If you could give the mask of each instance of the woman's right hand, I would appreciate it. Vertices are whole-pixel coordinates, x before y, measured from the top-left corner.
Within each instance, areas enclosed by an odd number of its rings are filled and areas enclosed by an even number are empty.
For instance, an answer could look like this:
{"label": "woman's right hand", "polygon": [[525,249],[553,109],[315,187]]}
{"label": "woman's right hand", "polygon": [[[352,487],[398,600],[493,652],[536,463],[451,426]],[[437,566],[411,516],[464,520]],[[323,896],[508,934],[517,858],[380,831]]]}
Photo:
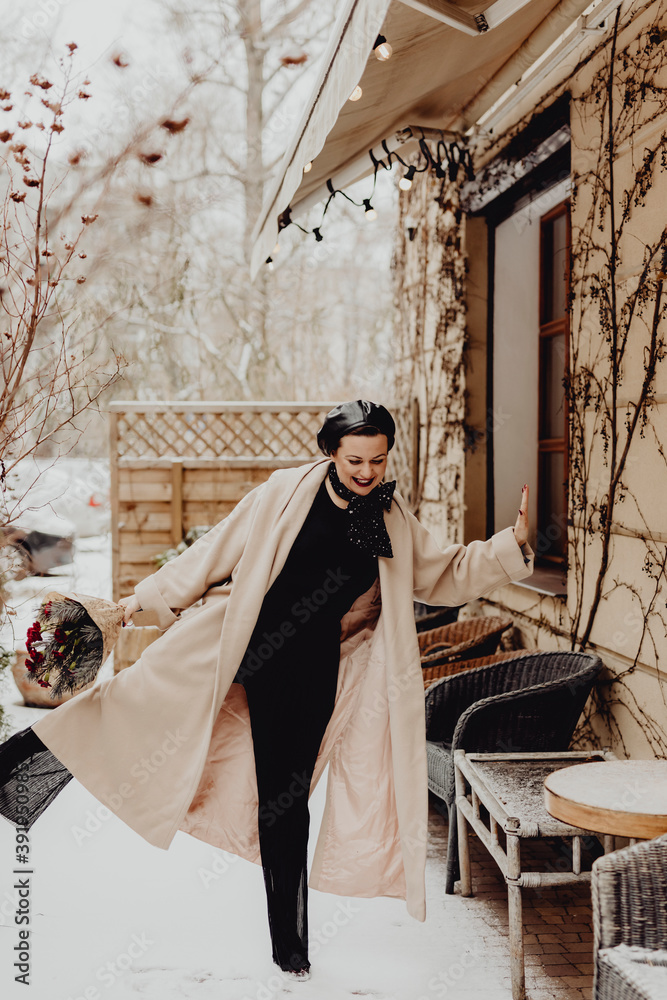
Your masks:
{"label": "woman's right hand", "polygon": [[141,606],[138,598],[135,594],[130,596],[123,598],[118,601],[118,604],[124,608],[125,612],[123,623],[126,625],[130,624],[132,617],[134,613],[141,610]]}
{"label": "woman's right hand", "polygon": [[529,529],[528,520],[528,510],[529,488],[526,483],[522,488],[521,504],[519,510],[517,520],[513,529],[517,543],[521,548],[527,541]]}

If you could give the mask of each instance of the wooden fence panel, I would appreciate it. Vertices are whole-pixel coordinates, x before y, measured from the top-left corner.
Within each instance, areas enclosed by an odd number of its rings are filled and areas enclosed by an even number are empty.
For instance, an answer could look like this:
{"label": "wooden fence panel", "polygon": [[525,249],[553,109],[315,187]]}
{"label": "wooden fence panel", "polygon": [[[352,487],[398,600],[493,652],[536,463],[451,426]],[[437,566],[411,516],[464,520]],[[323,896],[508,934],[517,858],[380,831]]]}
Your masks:
{"label": "wooden fence panel", "polygon": [[132,592],[137,582],[156,569],[155,556],[167,549],[177,546],[191,527],[211,527],[228,514],[243,497],[271,474],[272,468],[268,466],[258,469],[221,469],[217,461],[211,460],[208,468],[200,466],[191,470],[187,459],[173,461],[168,468],[147,468],[143,459],[135,465],[133,459],[121,458],[118,467],[118,484],[113,506],[118,535],[118,562],[114,580],[116,587],[114,600]]}
{"label": "wooden fence panel", "polygon": [[[111,404],[110,423],[113,600],[132,593],[136,584],[156,569],[155,555],[178,545],[192,527],[210,527],[229,514],[239,501],[277,469],[303,464],[318,456],[316,434],[333,403],[199,403],[195,404],[120,402]],[[409,501],[414,483],[414,411],[409,408],[397,413],[397,448],[391,453],[390,476],[398,479],[400,489]],[[122,631],[114,654],[116,671],[132,664],[159,631],[147,628]]]}

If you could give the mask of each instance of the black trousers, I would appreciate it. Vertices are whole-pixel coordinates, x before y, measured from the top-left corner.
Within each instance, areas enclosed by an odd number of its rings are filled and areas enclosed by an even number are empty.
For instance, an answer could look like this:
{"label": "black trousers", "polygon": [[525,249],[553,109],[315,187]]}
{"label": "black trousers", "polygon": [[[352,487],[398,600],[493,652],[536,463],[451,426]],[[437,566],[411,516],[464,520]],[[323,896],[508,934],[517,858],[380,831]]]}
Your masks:
{"label": "black trousers", "polygon": [[267,899],[268,915],[274,961],[283,969],[308,969],[307,860],[309,821],[308,796],[314,767],[322,739],[334,707],[339,663],[339,627],[333,643],[318,643],[292,650],[287,654],[266,663],[260,671],[244,681],[252,730],[259,800],[258,829]]}

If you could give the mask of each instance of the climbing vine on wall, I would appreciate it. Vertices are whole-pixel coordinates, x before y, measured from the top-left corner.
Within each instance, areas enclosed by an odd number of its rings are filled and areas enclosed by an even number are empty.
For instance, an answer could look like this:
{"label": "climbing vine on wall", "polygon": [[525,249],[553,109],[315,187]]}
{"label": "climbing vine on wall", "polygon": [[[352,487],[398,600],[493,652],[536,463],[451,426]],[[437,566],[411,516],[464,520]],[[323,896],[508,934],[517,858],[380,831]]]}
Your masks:
{"label": "climbing vine on wall", "polygon": [[446,526],[448,541],[461,541],[463,526],[462,488],[465,409],[464,351],[465,345],[465,257],[463,245],[463,221],[459,201],[459,184],[448,179],[439,179],[429,172],[400,197],[398,230],[394,263],[396,298],[397,362],[397,397],[406,402],[418,396],[421,409],[421,459],[417,495],[414,499],[414,508],[426,524],[433,519],[439,527]]}
{"label": "climbing vine on wall", "polygon": [[[583,89],[571,88],[572,155],[570,313],[571,319],[569,369],[564,382],[569,424],[568,539],[568,599],[555,623],[535,605],[538,630],[555,633],[577,650],[596,643],[621,654],[625,666],[605,676],[589,704],[579,734],[581,743],[596,739],[602,725],[616,746],[626,750],[619,711],[629,715],[656,756],[667,756],[667,736],[664,723],[667,700],[664,678],[657,676],[657,699],[649,709],[641,705],[628,681],[640,662],[664,666],[667,582],[666,534],[655,534],[655,516],[650,509],[651,483],[667,472],[667,457],[659,430],[656,388],[665,354],[664,324],[667,305],[667,228],[654,209],[661,206],[656,188],[667,165],[667,90],[663,84],[665,4],[645,2],[617,15],[606,41],[575,69],[570,80],[589,79]],[[654,16],[628,39],[622,30],[650,12]],[[565,86],[544,96],[537,111],[549,106]],[[607,633],[600,625],[612,617],[618,626]]]}
{"label": "climbing vine on wall", "polygon": [[[571,95],[572,156],[570,313],[571,319],[569,370],[564,381],[569,420],[568,545],[568,599],[549,608],[538,596],[522,620],[536,624],[537,639],[547,631],[574,649],[598,645],[619,654],[590,703],[579,738],[598,740],[601,727],[623,751],[628,714],[656,756],[667,756],[667,685],[660,671],[667,658],[667,533],[656,512],[655,483],[667,480],[664,404],[665,375],[667,290],[667,230],[663,209],[667,178],[667,78],[663,67],[667,40],[667,2],[649,2],[618,9],[610,31],[561,84],[545,94],[529,114],[485,147],[485,163],[490,164],[568,89]],[[448,185],[437,207],[432,190],[402,198],[397,260],[400,359],[404,393],[422,390],[428,399],[423,497],[427,497],[429,476],[446,470],[447,434],[461,441],[465,423],[463,373],[464,323],[464,222],[457,221],[460,199],[455,185]],[[458,451],[459,475],[441,476],[440,513],[460,517],[462,454]],[[655,698],[642,696],[641,705],[630,679],[641,663],[656,667],[655,681],[644,674],[644,684],[656,684]],[[492,168],[484,172],[485,184],[495,184]],[[410,251],[410,240],[424,242]]]}
{"label": "climbing vine on wall", "polygon": [[[657,5],[658,19],[621,49],[619,10],[609,39],[605,65],[594,74],[589,91],[576,100],[572,109],[587,125],[577,130],[594,138],[579,160],[588,160],[591,167],[573,175],[573,215],[581,221],[573,235],[571,287],[572,329],[566,394],[570,412],[569,561],[576,594],[570,630],[573,646],[584,648],[590,641],[603,603],[626,609],[617,639],[631,631],[633,638],[629,665],[615,676],[604,700],[598,698],[590,712],[602,713],[614,736],[622,743],[613,705],[622,703],[641,728],[653,750],[663,755],[667,750],[667,735],[661,725],[640,709],[626,680],[641,660],[659,663],[667,629],[665,610],[667,546],[652,536],[650,513],[645,509],[650,480],[667,469],[667,460],[656,422],[656,381],[665,356],[664,323],[667,306],[664,284],[667,277],[667,226],[650,211],[656,199],[655,184],[667,165],[667,134],[654,127],[662,121],[667,129],[667,90],[662,83],[664,59],[662,5]],[[643,539],[643,562],[633,567],[613,557],[623,536]],[[630,172],[620,156],[630,148],[633,152]],[[637,475],[642,456],[652,464]],[[591,335],[591,315],[597,318],[597,330]]]}

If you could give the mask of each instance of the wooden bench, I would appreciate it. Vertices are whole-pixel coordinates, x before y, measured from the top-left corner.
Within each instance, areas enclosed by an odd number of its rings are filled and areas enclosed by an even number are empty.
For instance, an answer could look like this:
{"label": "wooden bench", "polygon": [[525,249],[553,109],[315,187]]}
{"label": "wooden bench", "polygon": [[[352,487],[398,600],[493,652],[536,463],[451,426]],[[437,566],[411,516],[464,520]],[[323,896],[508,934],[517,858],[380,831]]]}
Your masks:
{"label": "wooden bench", "polygon": [[[521,889],[525,887],[555,886],[591,880],[591,871],[582,871],[582,837],[599,837],[595,832],[567,825],[555,819],[545,810],[543,785],[545,777],[557,769],[585,762],[616,760],[615,755],[607,751],[572,751],[525,753],[471,753],[455,749],[454,758],[461,895],[473,895],[468,837],[468,827],[472,828],[498,865],[507,883],[511,976],[513,1000],[525,1000],[525,982]],[[571,841],[571,862],[569,870],[537,871],[522,871],[521,842],[525,839],[541,839],[555,837]],[[602,842],[605,853],[613,850],[613,837],[604,836]]]}

